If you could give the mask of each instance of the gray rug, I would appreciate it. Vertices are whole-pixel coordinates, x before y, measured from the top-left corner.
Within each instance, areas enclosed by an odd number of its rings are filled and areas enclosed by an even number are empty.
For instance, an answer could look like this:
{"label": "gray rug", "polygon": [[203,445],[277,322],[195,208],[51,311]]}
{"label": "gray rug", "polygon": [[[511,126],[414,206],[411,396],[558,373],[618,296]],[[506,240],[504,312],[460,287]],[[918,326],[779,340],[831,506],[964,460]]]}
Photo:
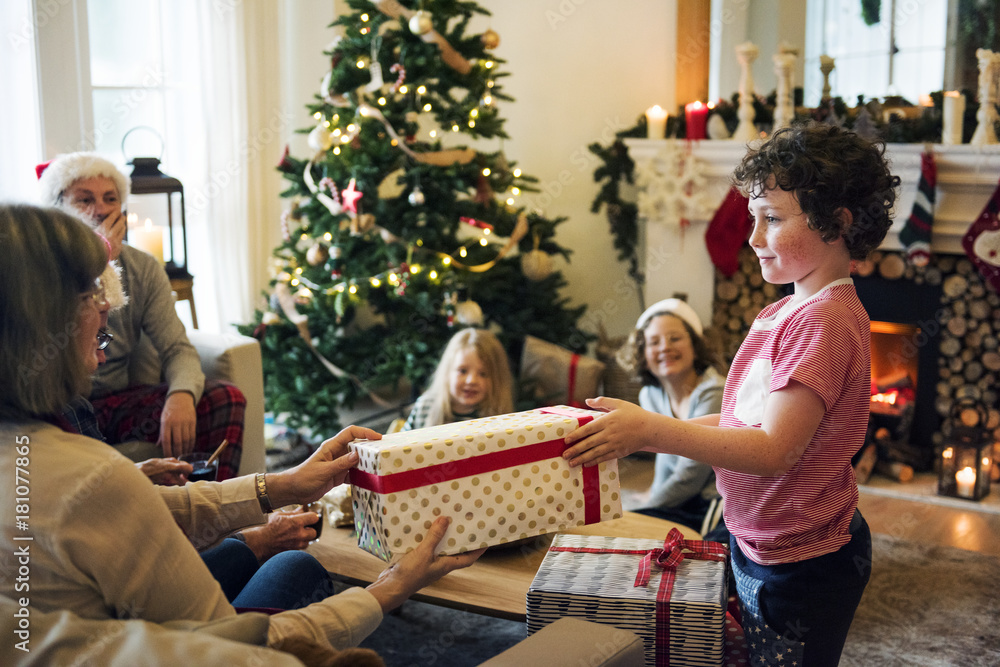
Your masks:
{"label": "gray rug", "polygon": [[[873,574],[855,618],[841,663],[842,667],[995,667],[1000,664],[1000,558],[947,547],[926,546],[877,534],[873,538]],[[389,667],[408,667],[412,665],[475,666],[525,638],[524,624],[476,615],[409,601],[397,613],[386,618],[378,630],[361,645],[379,651]]]}
{"label": "gray rug", "polygon": [[873,538],[873,563],[872,576],[852,625],[841,663],[842,667],[897,666],[902,667],[959,666],[963,667],[1000,665],[1000,559],[979,553],[941,546],[928,546],[876,534]]}

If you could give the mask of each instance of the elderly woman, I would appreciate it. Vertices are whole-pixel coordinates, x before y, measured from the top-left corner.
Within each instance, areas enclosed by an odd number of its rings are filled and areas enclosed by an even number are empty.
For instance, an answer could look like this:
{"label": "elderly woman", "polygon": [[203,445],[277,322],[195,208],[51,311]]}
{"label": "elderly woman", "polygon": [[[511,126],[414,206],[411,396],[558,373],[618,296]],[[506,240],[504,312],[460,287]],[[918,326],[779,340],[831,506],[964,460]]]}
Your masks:
{"label": "elderly woman", "polygon": [[[98,369],[90,398],[96,412],[98,427],[108,443],[117,446],[129,443],[136,461],[158,456],[174,457],[194,451],[211,453],[225,438],[230,444],[219,457],[218,480],[225,480],[237,474],[241,452],[245,399],[239,389],[228,383],[205,380],[198,354],[188,340],[184,327],[175,310],[174,300],[167,275],[155,257],[122,243],[126,227],[123,205],[129,194],[129,180],[115,165],[95,153],[62,154],[38,169],[42,203],[76,214],[107,238],[112,246],[112,259],[119,262],[129,303],[110,314],[108,329],[115,339],[107,349],[107,362]],[[148,338],[158,355],[166,382],[162,384],[144,384],[132,376],[134,356]],[[134,448],[136,442],[152,442],[159,447]]]}
{"label": "elderly woman", "polygon": [[[59,429],[52,423],[69,398],[86,392],[99,360],[98,331],[108,304],[99,278],[108,260],[105,246],[85,224],[61,211],[23,206],[0,206],[0,349],[0,473],[10,482],[0,485],[0,503],[11,509],[0,517],[0,547],[9,555],[21,551],[30,555],[30,605],[43,612],[65,609],[84,619],[133,617],[153,622],[220,620],[237,614],[195,550],[238,528],[264,522],[270,508],[312,502],[343,481],[358,456],[347,453],[347,444],[354,438],[379,438],[375,431],[351,426],[324,444],[307,462],[285,472],[173,487],[154,486],[122,455],[99,441]],[[270,617],[266,633],[268,646],[304,645],[332,652],[358,643],[377,626],[385,612],[397,606],[414,591],[454,569],[472,564],[480,552],[451,557],[434,556],[449,521],[441,517],[429,530],[419,549],[408,554],[366,589],[352,589]],[[270,598],[294,593],[304,605],[321,595],[326,572],[307,553],[289,552],[301,559],[294,571],[264,571],[250,583],[248,597],[235,603],[248,607],[278,607]],[[0,583],[6,591],[15,591],[15,569],[1,568]]]}

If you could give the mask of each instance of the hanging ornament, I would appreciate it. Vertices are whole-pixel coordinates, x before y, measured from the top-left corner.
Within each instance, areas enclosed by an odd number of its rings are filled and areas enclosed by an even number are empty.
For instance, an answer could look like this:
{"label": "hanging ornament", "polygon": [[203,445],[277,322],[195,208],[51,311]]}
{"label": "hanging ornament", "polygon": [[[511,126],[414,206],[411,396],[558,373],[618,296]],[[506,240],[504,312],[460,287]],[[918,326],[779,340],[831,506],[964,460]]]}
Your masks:
{"label": "hanging ornament", "polygon": [[417,35],[424,35],[431,31],[433,27],[432,17],[429,11],[422,10],[417,10],[409,20],[408,25],[411,32]]}
{"label": "hanging ornament", "polygon": [[282,236],[285,242],[289,242],[291,239],[291,235],[289,225],[290,211],[286,210],[281,213],[280,220],[280,228]]}
{"label": "hanging ornament", "polygon": [[480,327],[484,325],[484,318],[481,306],[476,302],[472,300],[466,300],[456,304],[455,315],[455,320],[460,324],[468,326]]}
{"label": "hanging ornament", "polygon": [[371,63],[369,67],[369,71],[371,76],[371,81],[365,86],[365,90],[369,92],[374,92],[379,90],[385,85],[381,65],[378,59],[378,53],[381,43],[381,38],[377,37],[372,41],[371,50]]}
{"label": "hanging ornament", "polygon": [[485,49],[494,49],[498,47],[500,43],[500,37],[498,33],[491,29],[487,29],[481,36],[481,41]]}
{"label": "hanging ornament", "polygon": [[390,67],[390,72],[398,75],[397,78],[392,87],[392,92],[397,93],[405,81],[406,77],[406,69],[402,64],[397,62]]}
{"label": "hanging ornament", "polygon": [[547,253],[539,249],[539,237],[536,233],[534,237],[534,249],[522,255],[521,260],[521,265],[522,271],[529,280],[536,282],[542,281],[548,277],[553,273],[553,264],[552,257]]}
{"label": "hanging ornament", "polygon": [[413,190],[409,193],[408,198],[409,203],[414,206],[422,206],[425,202],[425,197],[419,185],[414,186]]}
{"label": "hanging ornament", "polygon": [[317,242],[309,248],[306,254],[306,259],[309,265],[316,266],[326,261],[329,256],[329,254],[326,248],[323,244]]}
{"label": "hanging ornament", "polygon": [[477,178],[476,193],[474,197],[474,202],[486,205],[493,201],[494,197],[494,192],[488,179],[481,169]]}
{"label": "hanging ornament", "polygon": [[356,179],[352,177],[347,188],[341,191],[342,203],[343,210],[348,212],[357,213],[357,205],[359,200],[363,197],[363,193],[357,190],[356,189]]}
{"label": "hanging ornament", "polygon": [[445,315],[447,325],[449,328],[454,326],[458,301],[458,296],[457,292],[447,292],[444,294],[443,305],[443,311]]}
{"label": "hanging ornament", "polygon": [[333,136],[328,127],[322,122],[312,130],[308,136],[308,144],[314,151],[327,151],[332,147],[334,140]]}

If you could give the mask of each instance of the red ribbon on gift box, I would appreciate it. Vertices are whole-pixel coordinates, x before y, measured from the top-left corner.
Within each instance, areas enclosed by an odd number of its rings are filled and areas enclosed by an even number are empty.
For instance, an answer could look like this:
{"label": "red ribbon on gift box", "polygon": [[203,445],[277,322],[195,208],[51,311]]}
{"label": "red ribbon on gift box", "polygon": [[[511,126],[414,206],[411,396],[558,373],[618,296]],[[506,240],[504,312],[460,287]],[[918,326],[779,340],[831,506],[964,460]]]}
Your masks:
{"label": "red ribbon on gift box", "polygon": [[[559,457],[567,447],[563,438],[512,448],[468,458],[385,475],[378,475],[352,468],[349,472],[350,485],[380,494],[396,493],[432,484],[439,484],[444,482],[512,467]],[[600,493],[600,480],[597,465],[581,467],[584,497],[584,524],[599,523],[601,518]],[[594,416],[556,407],[544,409],[541,411],[577,419],[579,427],[592,420]]]}
{"label": "red ribbon on gift box", "polygon": [[677,528],[672,528],[665,539],[663,547],[647,550],[604,549],[578,547],[550,547],[549,551],[582,553],[643,555],[633,587],[648,587],[653,563],[663,570],[656,599],[656,624],[655,665],[660,666],[669,666],[669,603],[676,576],[676,568],[684,559],[705,560],[724,562],[728,559],[728,548],[721,543],[698,540],[686,540]]}

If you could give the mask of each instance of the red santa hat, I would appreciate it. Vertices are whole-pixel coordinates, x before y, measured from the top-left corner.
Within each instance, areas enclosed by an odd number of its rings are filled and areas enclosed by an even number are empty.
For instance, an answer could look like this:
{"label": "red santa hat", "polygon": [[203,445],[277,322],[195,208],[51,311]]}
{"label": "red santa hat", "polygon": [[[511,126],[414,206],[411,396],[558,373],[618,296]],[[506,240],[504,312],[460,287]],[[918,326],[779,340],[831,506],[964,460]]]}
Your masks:
{"label": "red santa hat", "polygon": [[40,203],[47,206],[54,206],[58,203],[63,192],[78,180],[101,176],[109,178],[115,183],[121,200],[125,201],[129,194],[129,179],[111,162],[95,153],[89,152],[76,152],[58,155],[51,161],[36,166],[36,174],[39,180]]}

